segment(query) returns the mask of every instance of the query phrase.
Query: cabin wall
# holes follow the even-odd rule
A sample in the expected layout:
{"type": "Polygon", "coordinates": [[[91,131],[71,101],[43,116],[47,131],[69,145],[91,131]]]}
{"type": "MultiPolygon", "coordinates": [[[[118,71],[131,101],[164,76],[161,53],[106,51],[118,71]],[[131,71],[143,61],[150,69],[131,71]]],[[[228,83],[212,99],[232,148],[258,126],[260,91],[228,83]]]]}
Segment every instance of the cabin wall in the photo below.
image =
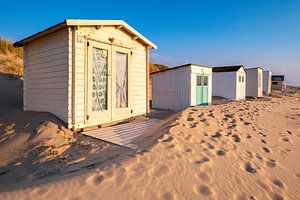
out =
{"type": "MultiPolygon", "coordinates": [[[[121,29],[118,29],[114,26],[105,26],[98,29],[94,26],[88,26],[84,27],[79,27],[78,29],[74,30],[73,37],[70,42],[74,44],[73,49],[74,53],[73,57],[75,66],[75,75],[69,75],[74,79],[75,77],[75,109],[74,113],[75,117],[75,127],[84,127],[93,125],[95,124],[87,124],[86,120],[86,112],[87,90],[85,81],[87,76],[87,40],[90,39],[101,43],[110,44],[126,48],[132,50],[131,61],[131,76],[128,81],[131,81],[131,107],[132,111],[131,116],[146,114],[147,110],[146,71],[147,61],[146,57],[148,51],[145,45],[141,44],[138,40],[135,40],[126,32],[121,29]],[[111,38],[115,38],[112,44],[111,38]]],[[[71,92],[69,95],[72,96],[71,92]]]]}
{"type": "Polygon", "coordinates": [[[272,77],[272,73],[269,71],[263,71],[263,92],[267,94],[271,93],[271,89],[272,79],[271,81],[272,77]]]}
{"type": "Polygon", "coordinates": [[[37,39],[26,44],[24,50],[24,64],[25,68],[24,91],[24,110],[50,112],[58,117],[65,122],[68,123],[68,108],[69,104],[68,97],[68,69],[70,65],[69,56],[69,44],[68,42],[69,32],[67,28],[63,29],[37,39]]]}
{"type": "Polygon", "coordinates": [[[247,70],[247,74],[246,89],[246,96],[255,97],[261,97],[263,94],[263,72],[262,70],[258,68],[259,69],[253,69],[247,70]]]}
{"type": "Polygon", "coordinates": [[[251,70],[247,70],[247,74],[246,89],[246,96],[251,97],[257,97],[258,95],[258,83],[257,74],[257,70],[253,69],[251,70]]]}
{"type": "Polygon", "coordinates": [[[190,105],[193,106],[197,105],[196,102],[196,91],[197,79],[197,75],[199,75],[203,74],[208,75],[208,104],[210,105],[212,101],[212,68],[195,66],[192,65],[191,68],[191,79],[190,92],[191,90],[190,97],[190,105]]]}
{"type": "Polygon", "coordinates": [[[191,82],[190,75],[190,71],[191,71],[189,66],[179,68],[156,73],[152,74],[152,104],[153,108],[167,109],[174,110],[181,110],[186,108],[190,106],[190,86],[191,82]]]}
{"type": "Polygon", "coordinates": [[[284,82],[282,81],[272,81],[271,85],[272,84],[272,86],[271,86],[272,90],[276,90],[283,91],[285,86],[284,87],[284,82]]]}
{"type": "Polygon", "coordinates": [[[228,99],[236,100],[237,98],[237,73],[235,72],[216,72],[218,73],[213,73],[212,78],[213,76],[212,95],[215,96],[220,96],[225,98],[228,99]]]}

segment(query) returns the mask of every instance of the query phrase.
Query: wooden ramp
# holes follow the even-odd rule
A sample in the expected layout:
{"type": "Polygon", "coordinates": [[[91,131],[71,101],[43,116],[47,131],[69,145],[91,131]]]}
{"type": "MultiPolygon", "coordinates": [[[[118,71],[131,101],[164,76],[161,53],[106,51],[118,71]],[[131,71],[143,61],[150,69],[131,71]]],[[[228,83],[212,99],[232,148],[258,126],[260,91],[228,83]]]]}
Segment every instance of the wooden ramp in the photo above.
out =
{"type": "Polygon", "coordinates": [[[102,140],[118,145],[126,147],[133,149],[135,149],[138,147],[136,145],[132,144],[133,139],[144,134],[145,132],[149,130],[156,124],[161,120],[155,119],[149,119],[149,120],[141,122],[131,123],[122,124],[104,128],[83,132],[82,134],[98,139],[102,140]]]}

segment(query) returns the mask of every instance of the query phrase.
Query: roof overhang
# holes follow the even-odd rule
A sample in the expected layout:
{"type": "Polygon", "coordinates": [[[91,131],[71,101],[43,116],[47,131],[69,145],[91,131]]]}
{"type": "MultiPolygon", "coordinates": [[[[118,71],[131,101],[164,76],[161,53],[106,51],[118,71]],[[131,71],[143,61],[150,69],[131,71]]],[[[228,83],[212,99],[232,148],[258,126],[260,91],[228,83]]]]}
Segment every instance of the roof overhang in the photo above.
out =
{"type": "Polygon", "coordinates": [[[157,46],[137,31],[124,21],[122,20],[84,20],[68,19],[63,22],[55,25],[35,34],[30,36],[15,43],[14,44],[15,47],[21,47],[25,44],[36,39],[46,35],[62,29],[67,27],[82,26],[118,26],[118,28],[123,29],[133,36],[137,38],[144,44],[150,47],[150,48],[157,49],[157,46]]]}

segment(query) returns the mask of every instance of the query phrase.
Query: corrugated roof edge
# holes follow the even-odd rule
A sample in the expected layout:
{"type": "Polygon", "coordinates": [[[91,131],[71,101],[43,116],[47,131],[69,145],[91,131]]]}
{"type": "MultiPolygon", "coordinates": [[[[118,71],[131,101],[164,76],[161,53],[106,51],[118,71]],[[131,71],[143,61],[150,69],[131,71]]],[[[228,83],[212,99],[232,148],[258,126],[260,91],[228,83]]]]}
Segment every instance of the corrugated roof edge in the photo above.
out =
{"type": "Polygon", "coordinates": [[[101,25],[118,25],[123,26],[126,30],[128,32],[136,36],[144,43],[148,45],[152,48],[157,49],[157,46],[132,27],[124,21],[122,20],[90,20],[70,19],[66,19],[65,21],[57,24],[39,32],[21,40],[15,43],[14,44],[15,47],[21,47],[26,43],[38,38],[56,31],[68,26],[81,26],[79,25],[91,26],[96,25],[94,26],[101,25]]]}
{"type": "Polygon", "coordinates": [[[189,64],[186,64],[174,67],[159,71],[154,72],[150,73],[153,74],[163,72],[170,70],[172,70],[183,67],[191,66],[192,65],[200,67],[210,68],[212,68],[207,66],[190,63],[187,63],[189,64]]]}

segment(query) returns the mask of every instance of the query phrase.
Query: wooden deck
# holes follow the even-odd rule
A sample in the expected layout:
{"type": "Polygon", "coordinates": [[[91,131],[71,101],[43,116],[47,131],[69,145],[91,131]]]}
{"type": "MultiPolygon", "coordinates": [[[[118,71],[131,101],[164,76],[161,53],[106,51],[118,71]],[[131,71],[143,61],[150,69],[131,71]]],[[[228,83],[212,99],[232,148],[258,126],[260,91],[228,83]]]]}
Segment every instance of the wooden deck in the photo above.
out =
{"type": "Polygon", "coordinates": [[[145,121],[141,122],[131,123],[122,124],[104,128],[83,132],[82,134],[98,139],[102,140],[118,145],[126,147],[133,149],[135,149],[138,147],[136,145],[132,143],[133,139],[144,134],[145,132],[149,130],[156,124],[161,120],[158,119],[152,119],[145,121]]]}

